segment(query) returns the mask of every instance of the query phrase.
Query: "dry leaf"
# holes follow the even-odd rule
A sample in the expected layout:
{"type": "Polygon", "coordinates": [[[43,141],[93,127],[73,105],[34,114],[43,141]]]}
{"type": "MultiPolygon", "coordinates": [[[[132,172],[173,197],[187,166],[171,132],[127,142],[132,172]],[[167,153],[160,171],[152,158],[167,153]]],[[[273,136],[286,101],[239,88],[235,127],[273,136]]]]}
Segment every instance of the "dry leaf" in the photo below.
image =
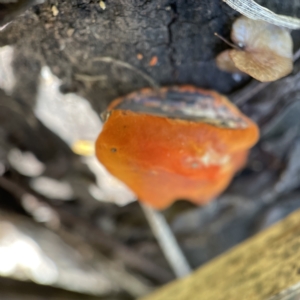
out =
{"type": "Polygon", "coordinates": [[[229,72],[232,73],[241,73],[241,72],[235,65],[233,61],[230,56],[230,51],[232,50],[226,50],[222,52],[216,57],[216,63],[219,69],[220,69],[223,71],[229,72]]]}
{"type": "MultiPolygon", "coordinates": [[[[231,37],[233,41],[238,47],[228,52],[235,66],[240,70],[248,74],[259,81],[265,82],[274,81],[285,76],[291,72],[293,68],[293,44],[291,36],[288,30],[268,23],[263,21],[255,21],[245,17],[239,17],[234,23],[232,28],[231,37]]],[[[220,61],[227,59],[226,54],[220,54],[218,60],[218,67],[221,65],[220,61]]],[[[230,69],[225,70],[230,71],[230,69]]]]}
{"type": "Polygon", "coordinates": [[[281,15],[276,14],[269,10],[263,7],[252,0],[222,0],[225,2],[231,7],[245,16],[251,19],[256,20],[260,20],[265,21],[271,24],[292,29],[300,29],[300,19],[292,17],[281,15]]]}

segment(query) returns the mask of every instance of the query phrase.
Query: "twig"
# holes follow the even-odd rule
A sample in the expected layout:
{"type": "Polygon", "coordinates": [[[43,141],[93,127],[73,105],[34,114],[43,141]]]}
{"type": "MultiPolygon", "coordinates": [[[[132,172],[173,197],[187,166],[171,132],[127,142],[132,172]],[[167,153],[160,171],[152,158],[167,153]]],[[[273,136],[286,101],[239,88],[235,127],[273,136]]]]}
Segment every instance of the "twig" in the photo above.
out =
{"type": "Polygon", "coordinates": [[[252,80],[246,87],[239,91],[238,91],[230,96],[229,97],[232,102],[239,106],[241,106],[244,104],[253,97],[269,85],[272,82],[259,82],[255,80],[252,80]]]}
{"type": "Polygon", "coordinates": [[[93,76],[84,74],[82,74],[76,73],[78,74],[74,74],[76,80],[90,82],[102,81],[107,80],[107,76],[105,75],[97,75],[93,76]]]}
{"type": "Polygon", "coordinates": [[[96,62],[98,61],[115,64],[116,65],[129,69],[137,73],[142,76],[145,80],[149,82],[151,86],[155,89],[159,89],[159,87],[158,83],[148,75],[143,72],[137,68],[131,65],[130,64],[120,60],[117,60],[111,57],[99,57],[92,60],[96,62]]]}
{"type": "Polygon", "coordinates": [[[63,220],[65,220],[70,223],[75,227],[78,226],[82,232],[83,230],[85,236],[89,242],[105,251],[110,252],[121,260],[129,267],[136,270],[157,281],[162,284],[170,281],[174,278],[171,273],[142,256],[138,253],[126,246],[110,236],[104,233],[99,229],[92,226],[85,220],[64,211],[59,211],[60,214],[63,220]]]}
{"type": "Polygon", "coordinates": [[[138,278],[133,275],[126,270],[123,263],[118,259],[109,259],[100,252],[96,251],[95,247],[94,247],[89,244],[87,244],[81,236],[70,233],[64,229],[60,229],[58,232],[59,236],[72,247],[80,253],[88,251],[88,253],[92,253],[93,260],[92,262],[95,268],[105,275],[112,282],[126,291],[134,297],[140,297],[150,293],[153,289],[152,287],[147,285],[142,281],[138,278]],[[82,251],[82,245],[84,245],[84,251],[82,251]]]}
{"type": "Polygon", "coordinates": [[[164,254],[169,263],[177,277],[181,278],[190,274],[191,273],[191,269],[174,236],[163,215],[145,204],[140,204],[144,212],[152,230],[161,247],[164,254]]]}
{"type": "Polygon", "coordinates": [[[293,56],[293,60],[294,62],[298,60],[300,57],[300,47],[295,53],[293,56]]]}
{"type": "Polygon", "coordinates": [[[214,35],[220,39],[225,43],[231,47],[237,50],[241,50],[243,48],[241,48],[227,40],[227,39],[215,32],[214,35]]]}
{"type": "Polygon", "coordinates": [[[57,224],[63,224],[64,222],[72,226],[72,228],[80,228],[80,232],[85,231],[84,237],[92,244],[111,253],[121,260],[129,267],[138,271],[162,284],[163,284],[173,279],[172,274],[163,268],[148,260],[139,254],[110,236],[107,235],[100,230],[91,225],[83,219],[57,207],[53,207],[44,201],[29,193],[22,187],[8,179],[0,176],[0,187],[12,194],[28,212],[34,217],[34,212],[25,207],[23,202],[24,196],[30,196],[36,200],[38,205],[46,206],[51,210],[53,218],[46,224],[51,230],[59,230],[57,224]]]}

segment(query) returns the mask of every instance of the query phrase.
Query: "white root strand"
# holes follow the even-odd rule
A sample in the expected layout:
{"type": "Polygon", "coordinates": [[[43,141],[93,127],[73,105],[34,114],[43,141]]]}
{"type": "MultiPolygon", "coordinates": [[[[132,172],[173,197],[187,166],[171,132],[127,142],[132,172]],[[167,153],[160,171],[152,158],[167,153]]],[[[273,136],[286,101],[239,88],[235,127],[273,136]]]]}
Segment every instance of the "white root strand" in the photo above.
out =
{"type": "Polygon", "coordinates": [[[179,278],[189,275],[191,272],[191,268],[188,263],[177,242],[172,232],[163,215],[149,206],[145,204],[140,204],[143,210],[151,228],[166,258],[173,270],[176,276],[179,278]]]}

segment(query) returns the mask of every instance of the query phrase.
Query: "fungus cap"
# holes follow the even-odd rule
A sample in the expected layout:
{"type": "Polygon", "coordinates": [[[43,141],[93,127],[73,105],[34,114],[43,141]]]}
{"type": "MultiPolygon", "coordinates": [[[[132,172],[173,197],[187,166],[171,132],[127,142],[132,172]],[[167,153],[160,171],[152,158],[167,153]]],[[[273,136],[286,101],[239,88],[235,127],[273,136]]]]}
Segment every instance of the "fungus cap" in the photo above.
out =
{"type": "Polygon", "coordinates": [[[236,172],[244,166],[248,155],[248,149],[256,143],[259,134],[256,124],[245,116],[225,97],[213,91],[209,91],[189,86],[160,88],[159,92],[151,89],[144,89],[116,100],[108,108],[107,119],[96,143],[96,155],[103,165],[115,176],[121,180],[133,190],[141,201],[147,203],[157,209],[164,209],[178,199],[186,199],[198,204],[206,203],[221,193],[227,186],[236,172]]]}

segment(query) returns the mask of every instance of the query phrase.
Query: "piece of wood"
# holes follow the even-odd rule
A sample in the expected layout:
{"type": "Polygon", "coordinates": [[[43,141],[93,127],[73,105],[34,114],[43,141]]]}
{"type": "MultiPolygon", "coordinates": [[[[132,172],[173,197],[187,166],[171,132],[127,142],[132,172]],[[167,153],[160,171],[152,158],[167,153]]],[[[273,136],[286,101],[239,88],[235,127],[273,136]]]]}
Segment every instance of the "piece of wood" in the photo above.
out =
{"type": "Polygon", "coordinates": [[[285,300],[288,294],[295,293],[295,290],[300,281],[300,209],[277,224],[255,236],[205,265],[188,277],[174,282],[170,284],[142,299],[143,300],[212,300],[239,300],[243,299],[254,300],[279,299],[283,297],[277,297],[281,292],[285,300]]]}

